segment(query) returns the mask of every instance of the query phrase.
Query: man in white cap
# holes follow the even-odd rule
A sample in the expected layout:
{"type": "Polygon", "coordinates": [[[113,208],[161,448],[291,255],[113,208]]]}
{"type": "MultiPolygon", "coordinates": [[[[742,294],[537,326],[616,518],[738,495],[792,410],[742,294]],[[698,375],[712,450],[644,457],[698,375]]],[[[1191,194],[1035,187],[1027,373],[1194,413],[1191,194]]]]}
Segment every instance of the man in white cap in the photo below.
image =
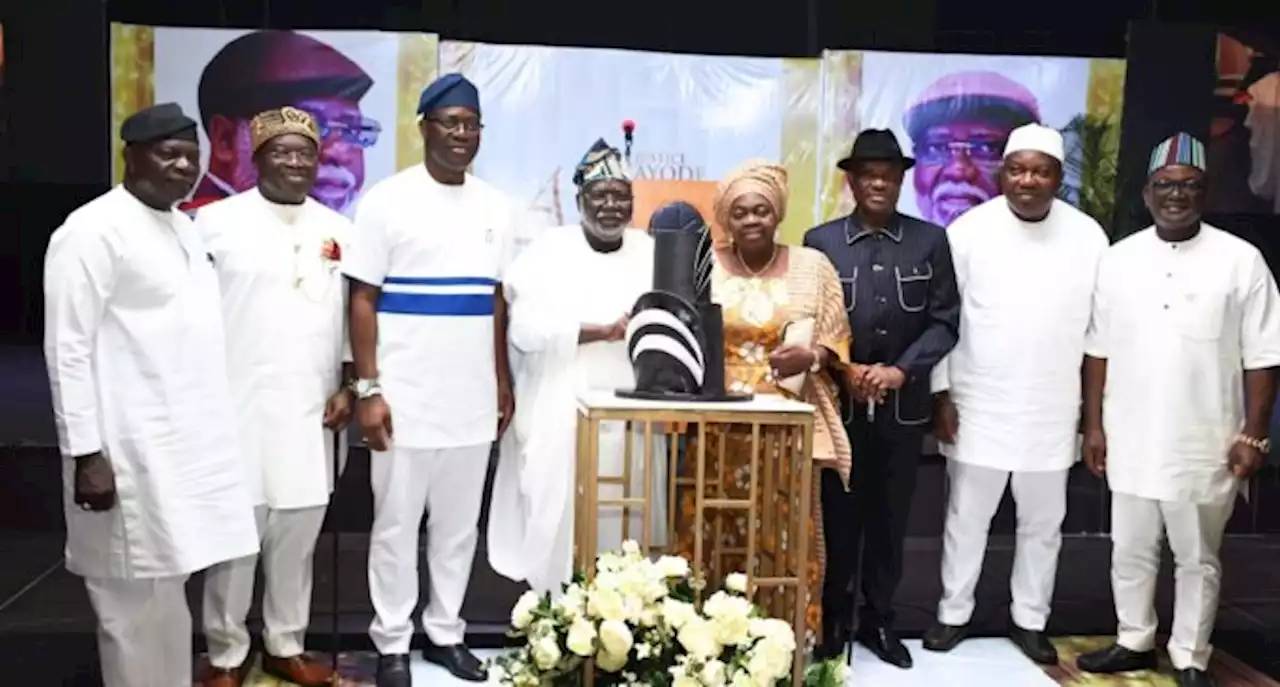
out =
{"type": "Polygon", "coordinates": [[[1280,363],[1280,291],[1263,257],[1253,245],[1201,221],[1206,194],[1204,144],[1180,132],[1153,150],[1143,197],[1155,225],[1124,239],[1107,252],[1101,264],[1084,370],[1084,457],[1091,470],[1106,477],[1112,492],[1111,533],[1113,543],[1112,582],[1118,620],[1118,637],[1115,645],[1078,658],[1079,669],[1096,673],[1115,673],[1156,668],[1155,640],[1158,620],[1153,604],[1164,539],[1168,541],[1176,567],[1174,616],[1167,647],[1180,687],[1211,685],[1207,672],[1222,573],[1218,551],[1238,493],[1269,451],[1269,423],[1276,394],[1275,372],[1280,363]]]}
{"type": "Polygon", "coordinates": [[[949,493],[942,568],[943,592],[936,623],[924,636],[925,649],[948,652],[965,638],[974,608],[974,593],[982,568],[990,524],[1008,485],[1017,505],[1017,540],[1011,582],[1011,640],[1036,663],[1057,664],[1057,652],[1044,634],[1053,592],[1065,513],[1068,472],[1077,458],[1081,388],[1080,375],[1098,265],[1109,241],[1097,221],[1056,197],[1063,178],[1064,143],[1060,132],[1038,124],[1027,124],[1010,133],[999,175],[1003,194],[961,215],[948,229],[962,302],[959,344],[933,372],[938,437],[943,454],[948,457],[949,493]]]}

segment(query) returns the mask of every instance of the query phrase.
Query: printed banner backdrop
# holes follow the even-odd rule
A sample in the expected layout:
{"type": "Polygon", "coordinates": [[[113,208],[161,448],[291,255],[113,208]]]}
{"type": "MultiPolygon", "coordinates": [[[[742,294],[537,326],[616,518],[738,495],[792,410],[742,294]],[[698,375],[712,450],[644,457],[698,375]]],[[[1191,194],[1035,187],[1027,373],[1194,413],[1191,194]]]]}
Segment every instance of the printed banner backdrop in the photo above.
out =
{"type": "Polygon", "coordinates": [[[695,204],[710,223],[715,185],[733,166],[753,157],[782,163],[789,171],[792,203],[781,231],[783,240],[795,243],[814,222],[811,201],[814,196],[820,61],[684,55],[601,49],[519,46],[441,41],[440,72],[462,72],[480,88],[485,129],[483,143],[474,167],[476,175],[500,187],[527,211],[521,245],[541,228],[578,222],[576,189],[572,182],[574,167],[598,137],[623,150],[622,121],[631,119],[636,125],[631,159],[637,175],[635,226],[645,227],[652,212],[669,201],[682,200],[695,204]]]}
{"type": "Polygon", "coordinates": [[[1032,120],[1063,131],[1068,149],[1063,198],[1078,205],[1108,228],[1112,217],[1124,79],[1124,60],[828,51],[823,56],[822,178],[819,216],[828,220],[849,213],[853,204],[845,178],[834,164],[848,153],[856,132],[866,128],[887,128],[894,132],[906,155],[916,158],[918,164],[908,172],[898,210],[945,226],[966,210],[999,194],[996,175],[1009,131],[1032,120]]]}
{"type": "MultiPolygon", "coordinates": [[[[236,29],[174,28],[111,24],[111,82],[113,134],[130,113],[158,102],[178,102],[199,124],[203,175],[186,210],[253,187],[256,182],[249,146],[248,119],[261,110],[291,104],[316,114],[325,139],[315,198],[331,208],[350,215],[360,194],[375,182],[422,160],[422,147],[414,115],[420,89],[437,75],[438,39],[436,35],[361,31],[255,31],[236,29]]],[[[113,135],[112,178],[117,184],[123,175],[120,141],[113,135]]]]}
{"type": "Polygon", "coordinates": [[[1216,50],[1216,81],[1214,85],[1212,115],[1207,153],[1210,172],[1208,204],[1211,212],[1237,214],[1280,214],[1280,31],[1238,29],[1218,33],[1216,50]]]}

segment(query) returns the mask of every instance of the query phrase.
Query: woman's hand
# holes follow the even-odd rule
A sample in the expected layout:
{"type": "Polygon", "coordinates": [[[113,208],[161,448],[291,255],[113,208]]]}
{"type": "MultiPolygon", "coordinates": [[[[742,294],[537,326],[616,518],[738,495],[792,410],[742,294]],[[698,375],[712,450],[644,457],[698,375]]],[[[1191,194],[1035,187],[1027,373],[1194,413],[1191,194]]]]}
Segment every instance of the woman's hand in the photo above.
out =
{"type": "Polygon", "coordinates": [[[789,345],[778,348],[770,355],[770,363],[775,380],[785,379],[808,371],[818,359],[817,354],[814,349],[804,346],[789,345]]]}

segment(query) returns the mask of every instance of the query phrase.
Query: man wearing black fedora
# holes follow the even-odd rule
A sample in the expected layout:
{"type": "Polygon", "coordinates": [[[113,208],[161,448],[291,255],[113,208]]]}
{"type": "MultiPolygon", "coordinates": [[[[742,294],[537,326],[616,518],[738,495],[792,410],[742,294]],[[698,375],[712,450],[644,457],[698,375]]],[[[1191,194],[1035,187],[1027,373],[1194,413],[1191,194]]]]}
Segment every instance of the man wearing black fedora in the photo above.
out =
{"type": "Polygon", "coordinates": [[[854,460],[851,490],[845,493],[838,476],[825,469],[820,479],[828,564],[823,593],[824,616],[822,654],[836,656],[852,638],[865,646],[884,661],[901,668],[911,668],[912,658],[895,631],[892,601],[902,573],[903,542],[923,441],[932,423],[931,371],[958,341],[960,303],[949,245],[943,227],[895,211],[905,174],[915,161],[903,155],[895,136],[888,130],[868,129],[858,135],[849,155],[836,164],[845,173],[856,204],[853,212],[807,231],[803,244],[826,254],[840,275],[853,338],[853,361],[868,366],[865,373],[852,381],[844,412],[854,460]],[[859,579],[865,601],[854,637],[850,637],[856,601],[855,579],[859,579]]]}

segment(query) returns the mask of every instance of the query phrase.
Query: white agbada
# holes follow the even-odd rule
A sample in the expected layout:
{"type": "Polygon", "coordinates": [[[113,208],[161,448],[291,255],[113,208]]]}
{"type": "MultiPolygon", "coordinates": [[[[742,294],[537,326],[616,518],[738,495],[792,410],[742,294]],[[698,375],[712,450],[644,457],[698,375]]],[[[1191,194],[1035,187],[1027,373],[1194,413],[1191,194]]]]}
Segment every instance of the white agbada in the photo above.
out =
{"type": "Polygon", "coordinates": [[[223,561],[257,553],[258,543],[252,507],[244,482],[231,397],[226,380],[224,342],[217,281],[206,250],[185,214],[151,210],[120,186],[73,212],[52,236],[45,262],[46,319],[44,345],[60,447],[64,459],[64,507],[67,524],[66,560],[69,571],[90,578],[152,578],[185,575],[223,561]],[[114,469],[118,503],[108,512],[84,512],[73,502],[73,456],[103,451],[114,469]]]}
{"type": "Polygon", "coordinates": [[[256,188],[201,208],[194,224],[214,258],[221,287],[223,320],[227,333],[228,372],[239,421],[247,477],[254,503],[281,510],[326,506],[333,487],[333,433],[322,425],[325,403],[339,389],[345,346],[346,287],[339,266],[342,248],[348,245],[351,222],[310,198],[298,207],[269,203],[256,188]],[[326,245],[337,245],[336,255],[326,245]]]}
{"type": "Polygon", "coordinates": [[[1119,242],[1108,251],[1101,264],[1088,355],[1108,360],[1104,405],[1104,426],[1107,437],[1107,478],[1112,491],[1152,500],[1206,504],[1233,498],[1239,485],[1227,470],[1227,452],[1244,423],[1243,370],[1280,366],[1280,299],[1274,279],[1261,253],[1246,241],[1204,223],[1194,238],[1180,243],[1163,242],[1151,227],[1119,242]]]}
{"type": "Polygon", "coordinates": [[[1003,195],[970,210],[947,227],[961,300],[960,342],[933,371],[933,391],[949,390],[960,421],[955,444],[939,444],[947,458],[949,484],[942,567],[943,594],[938,607],[938,621],[948,626],[969,624],[975,607],[975,590],[981,575],[990,524],[1008,487],[1017,505],[1018,534],[1010,583],[1012,621],[1023,630],[1042,632],[1047,625],[1061,545],[1061,525],[1065,516],[1067,474],[1078,455],[1077,431],[1080,405],[1080,375],[1098,265],[1109,241],[1098,223],[1067,203],[1055,200],[1045,220],[1026,223],[1013,213],[1003,195]]]}
{"type": "Polygon", "coordinates": [[[1003,196],[968,211],[947,228],[961,297],[960,342],[933,371],[933,391],[949,390],[961,418],[955,445],[941,444],[942,454],[960,462],[1005,471],[1056,471],[1068,469],[1078,458],[1077,434],[1080,403],[1080,372],[1099,262],[1109,242],[1099,223],[1065,202],[1056,199],[1045,221],[1026,223],[1013,214],[1003,196]]]}
{"type": "MultiPolygon", "coordinates": [[[[489,560],[494,570],[513,580],[527,580],[534,590],[556,592],[572,575],[574,465],[576,452],[576,399],[583,391],[610,391],[635,385],[625,341],[578,344],[579,331],[583,324],[609,324],[630,311],[638,297],[652,288],[654,243],[640,230],[627,230],[621,249],[608,253],[597,252],[588,243],[579,225],[547,229],[525,249],[509,270],[503,287],[510,305],[509,345],[517,397],[513,429],[503,439],[501,457],[494,483],[488,537],[489,560]]],[[[600,475],[621,477],[624,473],[625,441],[622,425],[600,427],[600,475]]],[[[601,509],[599,543],[601,550],[618,549],[622,540],[622,516],[618,509],[601,509]]],[[[665,441],[659,436],[654,444],[655,465],[651,475],[658,494],[666,494],[665,441]]],[[[643,433],[633,432],[633,494],[643,489],[643,433]]],[[[665,498],[653,514],[655,544],[665,541],[665,498]]],[[[637,513],[630,516],[630,538],[639,538],[644,519],[637,513]]],[[[621,497],[621,485],[601,490],[604,498],[621,497]]]]}
{"type": "Polygon", "coordinates": [[[1138,652],[1153,650],[1158,626],[1154,600],[1164,541],[1172,551],[1176,568],[1174,614],[1167,649],[1174,668],[1207,670],[1222,576],[1219,548],[1241,484],[1227,471],[1227,454],[1244,422],[1243,371],[1280,366],[1280,294],[1260,251],[1242,240],[1202,222],[1200,233],[1185,242],[1165,242],[1150,228],[1122,240],[1108,251],[1101,265],[1087,354],[1108,361],[1102,417],[1107,438],[1106,476],[1112,491],[1112,583],[1118,621],[1117,643],[1138,652]]]}

